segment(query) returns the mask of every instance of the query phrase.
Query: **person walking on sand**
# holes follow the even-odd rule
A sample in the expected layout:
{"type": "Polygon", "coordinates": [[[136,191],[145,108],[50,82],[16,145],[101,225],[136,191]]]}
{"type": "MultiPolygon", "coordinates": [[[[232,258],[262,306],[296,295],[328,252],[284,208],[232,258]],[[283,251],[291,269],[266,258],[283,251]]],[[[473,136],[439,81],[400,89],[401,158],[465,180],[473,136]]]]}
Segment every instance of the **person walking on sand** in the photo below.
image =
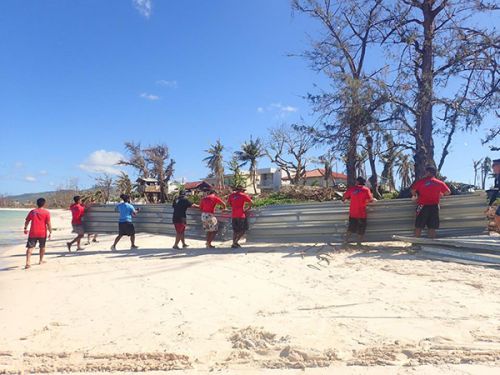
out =
{"type": "MultiPolygon", "coordinates": [[[[493,191],[490,198],[486,212],[494,205],[496,199],[500,197],[500,159],[492,160],[492,166],[494,177],[494,184],[493,191]]],[[[500,232],[500,205],[498,205],[495,212],[495,222],[497,231],[500,232]]]]}
{"type": "Polygon", "coordinates": [[[244,235],[248,228],[247,212],[251,209],[252,205],[252,200],[250,196],[245,193],[245,188],[242,186],[235,186],[233,193],[229,195],[228,199],[228,203],[232,210],[231,213],[232,220],[233,238],[232,248],[241,248],[239,241],[244,235]],[[245,209],[245,204],[247,206],[245,209]]]}
{"type": "Polygon", "coordinates": [[[139,247],[135,245],[135,228],[132,222],[132,218],[136,216],[138,212],[135,208],[130,202],[130,198],[127,194],[123,194],[119,197],[124,201],[116,206],[115,211],[119,211],[119,233],[111,247],[111,251],[116,251],[116,246],[120,240],[124,236],[130,236],[131,245],[130,249],[136,249],[139,247]]]}
{"type": "Polygon", "coordinates": [[[206,233],[206,248],[215,248],[212,243],[218,231],[218,222],[215,216],[215,206],[220,205],[224,211],[226,206],[222,199],[216,195],[214,190],[209,190],[206,195],[201,201],[199,207],[201,211],[201,219],[203,227],[206,233]]]}
{"type": "Polygon", "coordinates": [[[92,243],[90,242],[96,243],[100,242],[97,239],[98,234],[96,233],[87,233],[87,243],[86,241],[85,245],[89,245],[92,243]],[[92,237],[92,241],[91,239],[92,237]]]}
{"type": "Polygon", "coordinates": [[[451,192],[447,185],[442,181],[436,178],[437,171],[434,166],[427,166],[425,177],[415,182],[411,188],[412,199],[417,201],[415,225],[415,237],[420,237],[423,228],[427,227],[428,231],[428,235],[431,239],[436,237],[436,231],[439,227],[440,222],[439,213],[439,204],[442,196],[450,195],[451,192]]]}
{"type": "Polygon", "coordinates": [[[190,246],[185,242],[185,234],[187,218],[186,212],[188,208],[199,208],[199,206],[193,203],[188,199],[186,198],[186,194],[184,190],[181,190],[178,197],[174,201],[172,205],[173,209],[174,208],[172,221],[174,225],[176,232],[176,237],[175,242],[173,246],[174,249],[179,249],[179,242],[182,242],[182,247],[186,248],[190,246]]]}
{"type": "Polygon", "coordinates": [[[374,201],[373,196],[369,188],[365,186],[366,180],[362,177],[358,177],[356,180],[356,185],[348,188],[343,197],[343,201],[350,200],[349,217],[349,222],[345,240],[346,244],[350,239],[352,233],[357,233],[358,237],[357,245],[360,245],[364,238],[367,225],[367,212],[366,208],[368,204],[374,201]]]}
{"type": "Polygon", "coordinates": [[[71,222],[74,234],[75,233],[78,235],[71,241],[66,243],[69,252],[71,252],[71,247],[76,241],[77,247],[76,251],[84,249],[81,246],[81,240],[84,236],[84,227],[82,221],[82,219],[85,213],[85,206],[81,202],[81,196],[76,196],[73,198],[74,202],[70,207],[70,209],[72,216],[72,220],[71,222]]]}
{"type": "MultiPolygon", "coordinates": [[[[92,243],[90,242],[96,243],[98,242],[97,238],[98,234],[96,233],[86,233],[87,235],[87,240],[85,244],[85,245],[89,245],[92,243]]],[[[92,199],[86,199],[84,198],[83,197],[82,202],[85,207],[85,211],[87,211],[89,207],[93,205],[94,203],[92,199]]]]}
{"type": "Polygon", "coordinates": [[[45,253],[47,234],[48,231],[48,238],[50,239],[52,230],[49,211],[44,208],[46,201],[44,198],[39,198],[36,202],[37,208],[30,211],[25,219],[24,228],[24,234],[28,234],[25,269],[29,269],[31,267],[30,262],[33,249],[36,247],[37,241],[39,244],[39,264],[45,263],[43,259],[45,253]],[[30,223],[29,233],[27,229],[30,223]]]}

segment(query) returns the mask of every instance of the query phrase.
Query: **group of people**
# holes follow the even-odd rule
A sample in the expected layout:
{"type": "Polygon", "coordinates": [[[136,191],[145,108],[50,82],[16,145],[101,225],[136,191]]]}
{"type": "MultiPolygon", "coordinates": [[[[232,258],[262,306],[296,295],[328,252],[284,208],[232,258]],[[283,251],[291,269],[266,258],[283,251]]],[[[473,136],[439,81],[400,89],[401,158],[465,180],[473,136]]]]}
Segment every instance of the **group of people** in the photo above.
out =
{"type": "MultiPolygon", "coordinates": [[[[229,206],[231,210],[231,214],[233,234],[232,248],[241,248],[240,241],[248,229],[248,213],[252,206],[252,199],[245,191],[244,186],[235,186],[226,203],[212,190],[206,191],[204,196],[198,205],[193,203],[186,195],[185,191],[181,191],[172,204],[174,210],[172,219],[176,232],[176,236],[173,248],[178,250],[181,243],[183,248],[190,246],[186,243],[185,235],[187,220],[187,209],[192,208],[201,210],[201,219],[203,228],[206,233],[206,248],[214,248],[213,242],[218,232],[218,221],[214,211],[218,205],[223,211],[229,206]]],[[[429,237],[434,238],[440,223],[439,214],[439,205],[441,197],[451,194],[447,185],[436,177],[437,171],[435,167],[427,166],[425,177],[415,182],[411,188],[412,199],[416,201],[415,236],[420,237],[423,229],[427,227],[429,237]]],[[[367,225],[367,205],[375,201],[370,189],[366,185],[366,180],[359,176],[356,181],[356,185],[348,188],[343,197],[343,201],[350,201],[349,220],[345,241],[349,241],[352,234],[358,234],[358,243],[363,241],[367,225]]],[[[49,211],[44,208],[46,201],[43,197],[36,201],[37,207],[29,212],[26,218],[24,226],[24,233],[28,235],[26,258],[26,269],[30,268],[31,253],[38,243],[40,248],[40,265],[44,262],[46,239],[51,237],[52,230],[49,211]]],[[[121,194],[122,202],[115,207],[119,215],[118,235],[110,249],[114,252],[118,243],[123,236],[130,237],[131,249],[137,249],[135,242],[135,228],[132,220],[140,211],[132,205],[128,195],[121,194]]],[[[82,218],[84,217],[86,208],[79,196],[74,196],[74,202],[71,206],[73,232],[77,235],[74,239],[66,244],[69,252],[73,244],[77,244],[77,250],[82,250],[80,243],[85,234],[82,218]]],[[[493,160],[493,172],[495,176],[495,185],[489,201],[490,208],[500,194],[500,159],[493,160]]],[[[500,205],[495,211],[495,222],[500,231],[500,205]]],[[[97,242],[95,233],[92,241],[97,242]]],[[[92,234],[88,234],[88,243],[92,234]]]]}
{"type": "MultiPolygon", "coordinates": [[[[436,238],[436,231],[439,227],[440,222],[439,215],[439,205],[441,197],[451,193],[447,185],[436,177],[437,171],[435,167],[427,165],[425,177],[415,182],[411,188],[412,199],[416,201],[415,230],[415,236],[420,237],[423,229],[427,227],[429,238],[436,238]]],[[[343,197],[343,201],[350,200],[349,221],[346,237],[346,242],[348,242],[352,234],[358,234],[358,244],[361,243],[364,237],[367,225],[367,205],[377,200],[375,200],[369,188],[365,186],[366,180],[362,177],[356,178],[356,185],[348,188],[343,197]]]]}
{"type": "Polygon", "coordinates": [[[214,190],[208,190],[206,195],[202,198],[199,205],[195,204],[188,199],[184,191],[179,192],[179,197],[175,199],[172,205],[174,209],[173,216],[173,221],[176,231],[176,238],[173,248],[176,249],[181,241],[183,248],[188,247],[185,241],[185,235],[187,214],[186,213],[188,208],[198,208],[201,212],[201,220],[203,228],[206,233],[206,248],[212,248],[216,247],[212,243],[216,236],[218,231],[218,221],[215,212],[216,207],[220,206],[222,210],[226,210],[227,206],[231,207],[231,213],[233,236],[232,248],[241,248],[239,242],[249,228],[248,221],[248,212],[252,206],[252,200],[250,196],[245,193],[245,188],[241,186],[235,186],[232,194],[230,194],[227,200],[227,204],[218,196],[214,190]]]}

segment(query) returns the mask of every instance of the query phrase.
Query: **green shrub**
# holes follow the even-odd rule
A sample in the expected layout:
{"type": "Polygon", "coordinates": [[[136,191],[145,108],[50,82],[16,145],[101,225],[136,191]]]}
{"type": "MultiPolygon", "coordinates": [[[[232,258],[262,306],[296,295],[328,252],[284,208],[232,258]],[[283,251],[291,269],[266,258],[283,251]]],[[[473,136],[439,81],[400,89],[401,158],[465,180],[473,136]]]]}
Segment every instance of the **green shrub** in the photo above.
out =
{"type": "Polygon", "coordinates": [[[399,193],[397,192],[391,192],[387,193],[383,193],[382,195],[383,199],[396,199],[398,197],[399,193]]]}
{"type": "Polygon", "coordinates": [[[272,193],[268,195],[255,198],[253,202],[253,207],[263,207],[273,205],[295,204],[303,202],[299,200],[287,197],[287,196],[280,192],[275,192],[277,193],[272,193]]]}

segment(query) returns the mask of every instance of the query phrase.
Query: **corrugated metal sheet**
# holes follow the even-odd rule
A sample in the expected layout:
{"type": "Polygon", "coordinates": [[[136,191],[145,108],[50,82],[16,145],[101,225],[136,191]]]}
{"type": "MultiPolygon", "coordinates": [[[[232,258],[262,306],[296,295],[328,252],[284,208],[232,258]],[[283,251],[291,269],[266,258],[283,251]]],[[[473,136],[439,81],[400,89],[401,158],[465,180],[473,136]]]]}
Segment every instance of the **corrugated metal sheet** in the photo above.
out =
{"type": "MultiPolygon", "coordinates": [[[[173,208],[168,204],[149,204],[145,205],[133,205],[140,210],[137,216],[133,220],[137,232],[166,235],[175,235],[175,230],[172,221],[173,208]]],[[[118,220],[119,216],[115,209],[116,205],[94,205],[89,208],[84,218],[84,224],[86,232],[93,233],[118,233],[118,220]]],[[[200,212],[194,208],[187,211],[187,218],[188,224],[186,232],[186,237],[200,239],[205,237],[201,224],[200,212]]],[[[230,217],[227,215],[217,215],[219,222],[219,227],[218,240],[228,240],[232,235],[230,224],[230,217]]]]}
{"type": "MultiPolygon", "coordinates": [[[[346,230],[348,215],[348,205],[338,201],[332,202],[314,203],[280,206],[271,206],[255,210],[250,221],[250,230],[247,235],[247,240],[254,242],[339,242],[346,230]]],[[[441,209],[441,223],[440,236],[453,236],[481,234],[485,231],[486,223],[483,213],[486,199],[483,192],[443,198],[441,209]]],[[[378,201],[368,208],[368,218],[367,241],[378,241],[391,240],[392,235],[412,235],[413,231],[415,203],[408,199],[378,201]]],[[[171,220],[173,209],[168,205],[137,205],[142,210],[134,220],[136,231],[156,234],[174,235],[174,229],[171,220]]],[[[112,205],[97,205],[90,208],[85,219],[86,231],[96,233],[117,233],[118,214],[112,205]]],[[[186,235],[192,238],[203,238],[204,234],[201,227],[200,214],[198,210],[188,210],[188,227],[186,235]]],[[[225,240],[231,237],[230,219],[229,215],[219,215],[220,229],[218,239],[225,240]]]]}
{"type": "MultiPolygon", "coordinates": [[[[348,205],[338,201],[333,202],[267,207],[255,213],[256,219],[248,235],[248,240],[256,242],[340,242],[346,230],[348,218],[348,205]]],[[[486,221],[483,214],[486,198],[483,192],[447,197],[442,200],[441,209],[441,223],[440,236],[452,236],[482,234],[486,227],[486,221]]],[[[382,200],[368,207],[368,226],[366,236],[366,241],[378,241],[391,240],[393,234],[406,235],[413,235],[415,211],[415,203],[409,199],[400,199],[396,200],[382,200]]]]}

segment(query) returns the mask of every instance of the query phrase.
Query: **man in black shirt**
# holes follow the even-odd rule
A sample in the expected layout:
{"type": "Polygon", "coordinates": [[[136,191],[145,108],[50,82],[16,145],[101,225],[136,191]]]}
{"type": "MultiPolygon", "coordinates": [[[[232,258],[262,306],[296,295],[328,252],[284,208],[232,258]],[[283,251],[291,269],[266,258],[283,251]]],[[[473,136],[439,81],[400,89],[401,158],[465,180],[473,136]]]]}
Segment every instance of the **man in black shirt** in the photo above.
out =
{"type": "Polygon", "coordinates": [[[179,196],[175,199],[172,205],[174,209],[173,216],[173,220],[172,220],[176,230],[176,236],[175,243],[173,247],[175,249],[179,249],[178,242],[182,242],[184,248],[188,247],[185,241],[186,217],[186,212],[188,208],[199,208],[199,206],[193,203],[186,198],[185,191],[179,191],[179,196]]]}
{"type": "MultiPolygon", "coordinates": [[[[499,196],[500,198],[500,159],[495,159],[497,160],[493,160],[492,169],[493,167],[493,173],[495,177],[495,180],[493,190],[494,190],[492,194],[489,203],[490,208],[494,203],[499,196]]],[[[495,221],[497,228],[498,231],[500,231],[500,205],[498,205],[495,214],[495,221]]]]}

